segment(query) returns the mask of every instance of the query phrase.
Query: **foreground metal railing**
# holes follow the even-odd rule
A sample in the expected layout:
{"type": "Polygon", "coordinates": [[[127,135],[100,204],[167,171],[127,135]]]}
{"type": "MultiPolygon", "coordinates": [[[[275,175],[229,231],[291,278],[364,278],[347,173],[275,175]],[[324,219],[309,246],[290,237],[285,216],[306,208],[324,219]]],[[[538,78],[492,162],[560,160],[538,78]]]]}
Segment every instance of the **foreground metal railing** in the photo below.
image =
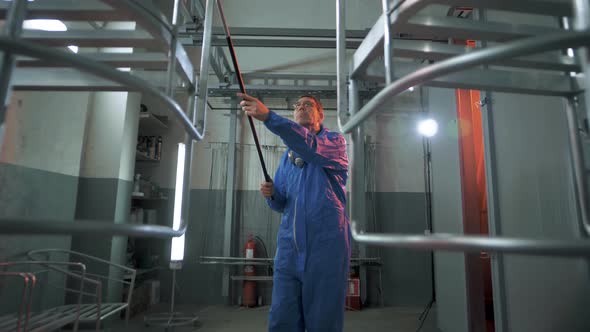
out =
{"type": "MultiPolygon", "coordinates": [[[[184,50],[177,40],[176,15],[171,25],[148,6],[140,6],[137,2],[129,0],[122,1],[105,1],[118,10],[123,10],[137,16],[137,21],[144,26],[160,44],[169,46],[168,86],[165,92],[145,80],[126,72],[121,71],[88,57],[34,44],[20,39],[22,22],[26,14],[27,0],[16,0],[11,3],[5,19],[7,23],[4,35],[0,37],[0,49],[4,51],[1,67],[0,94],[3,103],[0,109],[0,145],[2,141],[2,128],[4,117],[4,109],[12,90],[10,77],[13,73],[16,54],[44,60],[60,66],[76,68],[80,70],[122,85],[131,91],[138,91],[153,98],[166,110],[172,113],[183,127],[187,134],[188,157],[185,163],[185,170],[190,168],[192,157],[192,142],[202,140],[206,129],[206,119],[207,107],[205,103],[196,103],[197,94],[206,96],[207,79],[201,79],[200,83],[204,85],[200,92],[194,86],[198,80],[193,75],[192,68],[184,50]],[[185,90],[190,97],[186,111],[173,98],[172,80],[177,60],[188,84],[185,90]]],[[[170,227],[127,224],[120,220],[115,221],[53,220],[10,218],[0,220],[0,234],[51,234],[55,235],[88,234],[107,236],[121,235],[126,236],[171,238],[180,236],[185,233],[187,226],[187,213],[183,213],[181,225],[177,230],[170,227]]],[[[205,19],[205,35],[211,35],[212,14],[205,19]]],[[[202,47],[203,54],[210,54],[210,36],[202,47]]],[[[183,190],[188,190],[189,175],[183,185],[183,190]]],[[[200,67],[206,69],[209,65],[206,58],[200,67]]],[[[186,200],[182,203],[186,205],[186,200]]]]}
{"type": "MultiPolygon", "coordinates": [[[[567,89],[545,89],[544,94],[564,97],[568,122],[571,158],[572,162],[580,227],[586,236],[590,235],[590,211],[583,158],[575,112],[575,96],[585,92],[588,113],[590,110],[590,76],[586,46],[590,37],[590,8],[587,0],[574,0],[569,5],[565,3],[547,7],[540,6],[534,7],[535,2],[522,3],[518,1],[511,2],[493,1],[481,5],[494,9],[511,10],[522,12],[531,11],[548,15],[568,15],[573,11],[575,20],[574,31],[552,30],[548,34],[542,31],[529,30],[512,27],[514,31],[502,26],[473,22],[473,36],[481,36],[481,39],[503,36],[514,41],[476,50],[467,50],[462,54],[423,67],[397,79],[393,79],[392,50],[391,40],[386,40],[391,33],[390,27],[408,24],[418,26],[418,19],[412,21],[412,17],[423,8],[432,3],[455,4],[455,1],[432,0],[404,0],[396,2],[396,6],[383,5],[383,12],[349,63],[346,58],[345,37],[345,0],[336,0],[337,48],[337,113],[339,129],[344,133],[352,133],[363,124],[368,117],[375,114],[396,96],[415,86],[433,84],[434,80],[445,77],[445,87],[465,88],[465,80],[454,80],[448,76],[479,66],[497,63],[506,60],[552,50],[563,50],[577,47],[581,56],[580,67],[586,74],[581,83],[572,77],[567,89]],[[384,65],[384,75],[386,86],[360,109],[356,101],[358,97],[354,89],[347,90],[347,86],[356,86],[361,77],[375,78],[365,73],[371,62],[379,57],[378,53],[385,54],[384,65]],[[492,31],[493,26],[503,31],[492,31]]],[[[479,237],[473,236],[434,234],[425,236],[394,234],[371,234],[357,231],[357,225],[353,222],[352,233],[355,240],[362,243],[401,248],[471,252],[487,251],[531,255],[558,256],[588,256],[590,252],[590,242],[583,240],[561,240],[479,237]]],[[[500,82],[488,90],[522,92],[504,82],[500,82]]],[[[358,188],[351,188],[351,197],[364,197],[358,188]]],[[[454,26],[445,31],[463,33],[454,26]]],[[[422,20],[423,26],[434,23],[422,20]]],[[[478,78],[469,82],[477,82],[486,78],[478,78]]],[[[354,208],[350,216],[355,220],[354,208]]]]}
{"type": "Polygon", "coordinates": [[[356,241],[368,244],[390,247],[430,251],[434,250],[439,251],[466,252],[479,253],[483,251],[488,252],[540,256],[583,257],[590,257],[590,241],[584,240],[574,240],[536,239],[478,236],[447,234],[415,235],[401,234],[386,234],[366,233],[357,230],[356,222],[352,222],[352,236],[356,241]]]}

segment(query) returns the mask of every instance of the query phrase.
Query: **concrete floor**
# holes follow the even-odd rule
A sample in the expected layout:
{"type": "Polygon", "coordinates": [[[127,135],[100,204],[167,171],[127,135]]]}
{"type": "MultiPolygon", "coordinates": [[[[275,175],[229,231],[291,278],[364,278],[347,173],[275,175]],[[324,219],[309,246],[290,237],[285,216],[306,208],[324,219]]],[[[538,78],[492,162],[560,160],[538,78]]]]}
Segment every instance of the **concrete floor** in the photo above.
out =
{"type": "MultiPolygon", "coordinates": [[[[195,326],[177,327],[167,331],[187,332],[191,331],[208,332],[228,332],[232,331],[251,332],[267,331],[267,319],[269,307],[265,306],[251,309],[240,307],[217,306],[197,307],[185,306],[177,309],[186,313],[196,313],[199,317],[199,322],[195,326]]],[[[348,332],[359,331],[384,332],[416,332],[419,324],[418,318],[424,308],[412,308],[390,307],[388,308],[371,308],[356,312],[347,311],[345,318],[345,326],[344,331],[348,332]]],[[[103,330],[110,332],[164,331],[164,327],[145,326],[143,319],[144,315],[138,315],[130,320],[129,327],[119,320],[103,330]]],[[[420,332],[440,332],[436,327],[436,312],[434,308],[429,314],[420,332]]],[[[161,310],[167,310],[163,306],[161,310]]]]}

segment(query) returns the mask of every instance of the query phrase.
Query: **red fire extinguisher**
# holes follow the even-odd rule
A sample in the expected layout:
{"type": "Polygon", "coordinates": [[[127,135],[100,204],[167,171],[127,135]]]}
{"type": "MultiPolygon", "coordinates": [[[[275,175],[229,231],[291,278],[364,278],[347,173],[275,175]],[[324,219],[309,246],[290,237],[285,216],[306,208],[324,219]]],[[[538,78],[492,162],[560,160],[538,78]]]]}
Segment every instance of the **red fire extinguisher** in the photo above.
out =
{"type": "MultiPolygon", "coordinates": [[[[243,285],[243,301],[242,305],[248,307],[252,307],[256,305],[256,281],[250,280],[244,280],[243,285]]],[[[248,240],[245,245],[245,258],[248,259],[254,258],[256,247],[256,243],[251,233],[248,237],[248,240]]],[[[253,265],[245,265],[244,272],[244,276],[256,276],[255,269],[253,265]]]]}

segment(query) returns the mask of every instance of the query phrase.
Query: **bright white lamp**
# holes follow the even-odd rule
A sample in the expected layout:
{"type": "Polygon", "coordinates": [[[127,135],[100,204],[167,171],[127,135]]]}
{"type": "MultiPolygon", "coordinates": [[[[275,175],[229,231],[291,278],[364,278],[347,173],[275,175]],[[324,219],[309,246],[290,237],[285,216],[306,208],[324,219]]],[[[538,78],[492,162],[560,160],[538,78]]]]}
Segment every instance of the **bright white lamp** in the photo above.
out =
{"type": "MultiPolygon", "coordinates": [[[[62,21],[54,19],[34,19],[30,20],[25,20],[23,23],[23,29],[30,30],[55,31],[67,31],[67,27],[62,21]]],[[[71,45],[67,47],[73,52],[76,53],[78,52],[78,46],[71,45]]]]}
{"type": "MultiPolygon", "coordinates": [[[[185,144],[181,143],[178,143],[178,155],[177,160],[176,181],[173,216],[173,229],[176,230],[180,229],[182,213],[183,189],[185,165],[185,159],[186,151],[185,144]]],[[[170,262],[171,268],[177,266],[184,259],[184,252],[185,234],[181,236],[172,238],[170,262]]]]}
{"type": "Polygon", "coordinates": [[[434,120],[430,118],[429,119],[425,119],[420,121],[418,124],[417,129],[420,134],[424,136],[429,138],[435,136],[438,131],[438,123],[434,120]]]}

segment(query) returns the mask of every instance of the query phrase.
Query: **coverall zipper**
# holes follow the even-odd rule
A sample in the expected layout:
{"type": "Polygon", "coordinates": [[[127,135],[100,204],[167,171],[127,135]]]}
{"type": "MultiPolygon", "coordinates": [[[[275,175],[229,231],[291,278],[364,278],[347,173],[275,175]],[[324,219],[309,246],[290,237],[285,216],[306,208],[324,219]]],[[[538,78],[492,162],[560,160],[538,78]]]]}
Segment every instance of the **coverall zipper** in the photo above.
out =
{"type": "Polygon", "coordinates": [[[299,250],[296,237],[296,222],[297,204],[298,198],[297,196],[295,203],[295,208],[293,220],[293,238],[295,246],[297,252],[299,252],[299,250]]]}

